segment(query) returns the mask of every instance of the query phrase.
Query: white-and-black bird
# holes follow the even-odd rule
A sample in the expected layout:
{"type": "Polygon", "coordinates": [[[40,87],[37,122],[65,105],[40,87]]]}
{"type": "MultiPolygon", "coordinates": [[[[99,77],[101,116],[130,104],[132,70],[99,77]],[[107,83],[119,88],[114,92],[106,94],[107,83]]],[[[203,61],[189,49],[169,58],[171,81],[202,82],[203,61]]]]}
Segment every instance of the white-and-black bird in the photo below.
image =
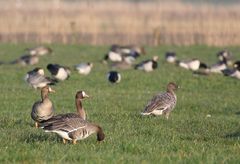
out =
{"type": "Polygon", "coordinates": [[[75,65],[75,69],[77,70],[79,74],[87,75],[91,72],[93,65],[93,63],[88,62],[86,63],[82,63],[75,65]]]}
{"type": "Polygon", "coordinates": [[[107,61],[114,62],[121,62],[123,59],[122,55],[119,53],[112,51],[110,51],[104,56],[103,63],[107,63],[107,61]]]}
{"type": "Polygon", "coordinates": [[[112,83],[119,83],[121,81],[121,77],[120,73],[119,73],[116,71],[110,71],[109,73],[108,71],[107,77],[108,81],[112,83]]]}
{"type": "Polygon", "coordinates": [[[52,80],[51,78],[47,77],[44,76],[44,70],[41,68],[36,68],[26,73],[25,78],[24,78],[27,83],[31,86],[36,89],[38,88],[42,88],[48,85],[54,85],[56,81],[52,80]]]}
{"type": "Polygon", "coordinates": [[[144,110],[141,114],[144,115],[165,115],[165,116],[168,120],[171,111],[173,110],[176,105],[177,99],[176,95],[174,91],[175,91],[179,88],[175,83],[171,82],[169,83],[168,83],[166,92],[162,93],[160,93],[156,95],[149,101],[144,110]]]}
{"type": "Polygon", "coordinates": [[[142,70],[146,72],[150,72],[156,69],[158,66],[157,59],[158,61],[158,56],[154,56],[153,59],[149,60],[146,60],[140,63],[135,66],[135,69],[142,70]]]}
{"type": "Polygon", "coordinates": [[[177,58],[176,57],[176,53],[174,52],[166,52],[165,56],[165,60],[169,63],[176,63],[177,58]]]}
{"type": "Polygon", "coordinates": [[[235,67],[232,69],[228,69],[222,70],[222,73],[226,76],[232,77],[238,79],[240,79],[240,61],[236,61],[233,66],[235,67]]]}
{"type": "Polygon", "coordinates": [[[210,68],[210,72],[215,73],[222,73],[222,71],[228,68],[227,63],[227,59],[223,57],[222,60],[221,60],[217,63],[211,66],[210,68]]]}
{"type": "Polygon", "coordinates": [[[182,68],[193,71],[197,71],[199,69],[201,61],[200,63],[200,60],[196,59],[190,59],[192,60],[182,61],[177,61],[178,66],[182,67],[182,68]]]}
{"type": "Polygon", "coordinates": [[[55,79],[58,80],[63,81],[69,78],[70,76],[71,71],[70,70],[68,67],[62,66],[58,64],[48,64],[47,67],[48,70],[55,79]]]}

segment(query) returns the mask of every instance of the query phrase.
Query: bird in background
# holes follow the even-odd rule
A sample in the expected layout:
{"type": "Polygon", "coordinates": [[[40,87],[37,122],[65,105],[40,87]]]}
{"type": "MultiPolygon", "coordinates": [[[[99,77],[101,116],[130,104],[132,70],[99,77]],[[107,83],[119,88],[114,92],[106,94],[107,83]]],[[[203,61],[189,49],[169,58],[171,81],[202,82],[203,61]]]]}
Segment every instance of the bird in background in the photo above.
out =
{"type": "Polygon", "coordinates": [[[58,80],[63,81],[69,78],[71,73],[70,68],[68,67],[57,64],[48,64],[47,67],[48,70],[51,74],[54,79],[58,80]]]}
{"type": "Polygon", "coordinates": [[[107,74],[107,78],[110,83],[119,83],[121,80],[121,74],[119,72],[115,71],[109,71],[107,74]]]}
{"type": "Polygon", "coordinates": [[[146,72],[150,72],[158,68],[158,64],[157,59],[158,61],[158,56],[153,56],[153,58],[148,60],[143,61],[140,63],[136,65],[135,64],[135,69],[140,70],[142,70],[146,72]]]}
{"type": "Polygon", "coordinates": [[[28,85],[29,85],[35,89],[40,88],[42,88],[48,85],[53,85],[57,82],[49,77],[46,77],[44,73],[44,69],[38,67],[28,72],[27,73],[24,78],[24,79],[28,85]]]}

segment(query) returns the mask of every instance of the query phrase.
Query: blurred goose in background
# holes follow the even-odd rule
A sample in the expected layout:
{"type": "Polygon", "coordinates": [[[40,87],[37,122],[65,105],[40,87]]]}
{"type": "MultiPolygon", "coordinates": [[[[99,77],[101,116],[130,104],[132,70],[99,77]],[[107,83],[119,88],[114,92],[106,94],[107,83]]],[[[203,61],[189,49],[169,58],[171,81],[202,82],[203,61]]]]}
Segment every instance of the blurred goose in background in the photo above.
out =
{"type": "Polygon", "coordinates": [[[70,76],[70,72],[71,74],[70,68],[63,66],[62,66],[58,64],[48,64],[47,67],[48,70],[55,79],[58,80],[63,81],[69,78],[70,76]]]}
{"type": "Polygon", "coordinates": [[[206,66],[208,65],[202,62],[201,61],[198,69],[199,70],[193,71],[193,74],[198,75],[209,75],[210,74],[210,70],[208,66],[206,66]]]}
{"type": "Polygon", "coordinates": [[[122,55],[119,53],[113,51],[109,51],[111,52],[108,52],[105,56],[103,60],[103,64],[104,62],[106,65],[107,61],[116,62],[121,62],[123,59],[122,55]]]}
{"type": "Polygon", "coordinates": [[[56,81],[52,80],[51,78],[47,77],[44,76],[44,70],[41,68],[36,68],[28,72],[27,73],[25,76],[24,80],[31,86],[36,89],[38,88],[42,88],[48,85],[54,85],[56,81]]]}
{"type": "Polygon", "coordinates": [[[39,122],[50,119],[54,114],[54,110],[53,105],[51,101],[48,97],[48,94],[51,92],[56,92],[49,87],[50,86],[46,86],[41,89],[41,100],[39,101],[37,101],[33,104],[32,109],[31,116],[32,118],[35,122],[35,127],[38,128],[39,122]]]}
{"type": "Polygon", "coordinates": [[[33,65],[37,64],[39,61],[39,59],[37,55],[24,55],[19,58],[9,63],[12,64],[18,64],[22,66],[33,65]]]}
{"type": "Polygon", "coordinates": [[[31,55],[42,56],[49,54],[51,54],[53,52],[51,48],[43,46],[37,46],[39,47],[29,48],[26,49],[27,53],[31,55]]]}
{"type": "Polygon", "coordinates": [[[158,61],[158,56],[154,56],[153,59],[149,60],[146,60],[140,63],[135,66],[135,69],[142,70],[146,72],[150,72],[157,68],[158,66],[157,59],[158,61]]]}
{"type": "Polygon", "coordinates": [[[168,120],[171,111],[173,110],[176,105],[177,99],[176,95],[174,91],[175,91],[179,88],[175,83],[171,82],[169,83],[168,83],[166,92],[162,93],[160,93],[155,96],[149,101],[144,110],[141,114],[144,115],[165,115],[165,116],[168,120]]]}
{"type": "Polygon", "coordinates": [[[112,83],[119,83],[121,81],[121,77],[120,73],[119,73],[116,71],[110,71],[109,73],[108,71],[107,77],[108,81],[112,83]]]}
{"type": "Polygon", "coordinates": [[[123,69],[121,70],[131,69],[132,67],[132,63],[128,62],[124,60],[120,62],[116,62],[111,65],[111,68],[114,69],[123,69]]]}
{"type": "Polygon", "coordinates": [[[140,46],[133,45],[123,46],[117,45],[115,44],[111,46],[110,51],[116,52],[121,54],[124,55],[131,55],[137,57],[141,55],[147,54],[146,53],[144,47],[140,46]]]}
{"type": "Polygon", "coordinates": [[[232,66],[232,61],[231,60],[233,56],[231,52],[226,49],[223,50],[217,53],[217,57],[219,61],[227,60],[226,61],[227,66],[232,66]]]}
{"type": "Polygon", "coordinates": [[[174,52],[166,52],[165,56],[165,60],[169,63],[176,63],[177,58],[176,57],[176,53],[174,52]]]}
{"type": "Polygon", "coordinates": [[[188,70],[195,71],[199,69],[201,61],[200,63],[200,60],[196,59],[190,59],[192,60],[184,61],[177,61],[178,66],[179,66],[188,70]]]}
{"type": "Polygon", "coordinates": [[[227,63],[227,59],[223,57],[222,60],[221,60],[217,63],[211,66],[210,68],[210,72],[215,73],[222,73],[222,71],[228,68],[227,63]]]}
{"type": "Polygon", "coordinates": [[[94,64],[89,62],[87,63],[82,63],[75,65],[75,69],[77,70],[79,74],[87,75],[91,72],[93,65],[94,64]]]}
{"type": "Polygon", "coordinates": [[[71,140],[75,145],[77,141],[78,140],[82,140],[88,137],[93,133],[97,133],[97,140],[100,141],[104,140],[105,135],[104,134],[102,129],[99,125],[91,123],[82,118],[82,113],[79,111],[82,111],[82,105],[81,101],[86,97],[88,97],[88,95],[83,91],[79,91],[76,93],[75,100],[76,104],[78,113],[73,113],[61,114],[54,116],[48,120],[41,122],[41,126],[45,131],[46,132],[52,132],[56,133],[63,138],[63,143],[65,144],[67,140],[71,140]]]}
{"type": "Polygon", "coordinates": [[[227,69],[229,68],[222,70],[222,73],[226,76],[232,77],[235,78],[240,79],[240,61],[238,61],[234,63],[234,68],[232,69],[227,69]]]}

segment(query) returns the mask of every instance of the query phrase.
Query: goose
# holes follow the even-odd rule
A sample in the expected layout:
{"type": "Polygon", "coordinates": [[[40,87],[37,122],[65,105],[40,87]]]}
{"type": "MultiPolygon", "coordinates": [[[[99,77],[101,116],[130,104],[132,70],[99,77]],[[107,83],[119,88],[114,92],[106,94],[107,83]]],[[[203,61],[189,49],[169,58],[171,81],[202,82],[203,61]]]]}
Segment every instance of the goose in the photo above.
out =
{"type": "Polygon", "coordinates": [[[42,88],[48,85],[54,85],[56,81],[52,80],[51,78],[47,77],[44,76],[44,70],[41,68],[38,67],[28,72],[27,73],[24,78],[25,81],[31,86],[35,89],[40,88],[42,88]]]}
{"type": "Polygon", "coordinates": [[[176,53],[174,52],[166,52],[165,56],[165,60],[169,63],[175,63],[176,61],[176,53]]]}
{"type": "Polygon", "coordinates": [[[116,71],[110,71],[109,73],[108,71],[107,77],[108,81],[112,83],[119,83],[121,81],[121,77],[120,73],[119,73],[116,71]]]}
{"type": "Polygon", "coordinates": [[[67,140],[73,141],[71,142],[76,145],[77,140],[82,140],[88,137],[93,133],[97,133],[97,140],[100,141],[104,140],[105,136],[102,129],[99,125],[92,123],[89,122],[84,119],[83,118],[81,111],[83,111],[81,102],[84,98],[89,97],[84,91],[77,91],[75,99],[78,112],[79,113],[73,113],[61,114],[54,116],[48,120],[41,122],[41,126],[45,132],[51,132],[56,133],[63,138],[63,143],[65,144],[67,140]]]}
{"type": "Polygon", "coordinates": [[[127,61],[123,60],[125,61],[119,62],[114,63],[111,65],[112,69],[121,69],[125,70],[133,68],[132,67],[132,66],[131,62],[127,61]]]}
{"type": "Polygon", "coordinates": [[[46,86],[41,89],[41,100],[34,103],[32,107],[31,117],[35,122],[35,127],[38,128],[39,126],[39,122],[50,119],[54,114],[54,108],[52,103],[50,99],[48,98],[48,94],[51,92],[56,92],[49,87],[50,86],[46,86]]]}
{"type": "Polygon", "coordinates": [[[176,94],[173,92],[175,91],[179,88],[175,83],[171,82],[167,84],[167,91],[163,93],[160,93],[156,95],[149,101],[144,110],[141,114],[144,115],[165,115],[165,116],[168,120],[171,111],[173,110],[176,105],[177,99],[176,94]]]}
{"type": "Polygon", "coordinates": [[[63,81],[69,78],[70,76],[71,71],[70,70],[68,67],[63,66],[56,64],[48,64],[47,67],[48,70],[55,79],[58,80],[63,81]]]}
{"type": "Polygon", "coordinates": [[[115,45],[113,45],[110,47],[110,51],[116,52],[122,54],[126,54],[136,56],[140,56],[142,54],[146,54],[144,47],[140,46],[128,45],[130,46],[122,46],[114,44],[115,45]]]}
{"type": "Polygon", "coordinates": [[[222,58],[224,59],[215,64],[210,67],[210,72],[215,73],[222,73],[223,70],[227,69],[227,59],[226,58],[222,58]]]}
{"type": "Polygon", "coordinates": [[[31,55],[43,56],[47,54],[51,54],[52,53],[52,49],[48,47],[43,46],[40,46],[32,48],[27,48],[26,51],[31,55]]]}
{"type": "Polygon", "coordinates": [[[93,63],[87,62],[89,63],[82,63],[75,65],[75,69],[77,70],[79,74],[88,75],[90,73],[93,66],[93,63]]]}
{"type": "Polygon", "coordinates": [[[201,61],[200,63],[200,60],[196,59],[190,59],[192,60],[184,61],[177,61],[178,66],[179,66],[188,70],[195,71],[199,69],[201,61]]]}
{"type": "Polygon", "coordinates": [[[39,59],[37,55],[24,55],[19,58],[9,63],[12,64],[18,64],[22,66],[33,65],[37,64],[39,61],[39,59]]]}
{"type": "Polygon", "coordinates": [[[122,55],[119,53],[113,51],[109,51],[111,52],[108,52],[105,56],[103,60],[103,63],[107,63],[107,61],[116,62],[121,62],[123,59],[122,55]]]}
{"type": "Polygon", "coordinates": [[[232,54],[231,52],[226,49],[223,50],[217,53],[217,57],[219,60],[220,61],[226,60],[227,67],[228,66],[232,66],[232,60],[231,60],[233,55],[232,54]]]}
{"type": "Polygon", "coordinates": [[[158,61],[158,56],[154,56],[153,59],[149,60],[146,60],[140,63],[135,66],[135,69],[142,70],[146,72],[150,72],[157,68],[158,66],[157,59],[158,61]]]}
{"type": "Polygon", "coordinates": [[[235,78],[240,79],[240,62],[238,61],[234,63],[234,68],[232,69],[228,69],[222,70],[222,73],[226,76],[232,77],[235,78]]]}
{"type": "Polygon", "coordinates": [[[202,62],[201,61],[198,69],[199,70],[193,71],[193,74],[198,75],[209,75],[210,74],[210,70],[208,66],[206,66],[208,65],[202,62]]]}

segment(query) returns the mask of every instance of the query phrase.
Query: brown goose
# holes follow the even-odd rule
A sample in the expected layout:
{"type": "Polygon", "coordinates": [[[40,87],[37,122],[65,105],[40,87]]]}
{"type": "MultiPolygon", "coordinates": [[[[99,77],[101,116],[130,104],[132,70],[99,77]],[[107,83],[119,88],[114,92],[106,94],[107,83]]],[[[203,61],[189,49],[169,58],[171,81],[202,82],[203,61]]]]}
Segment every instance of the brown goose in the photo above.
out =
{"type": "Polygon", "coordinates": [[[53,105],[51,101],[48,97],[49,92],[56,92],[49,87],[50,86],[46,86],[41,89],[41,96],[42,100],[38,101],[33,104],[32,109],[31,116],[32,118],[35,122],[35,127],[38,128],[39,121],[40,122],[44,120],[47,120],[53,116],[54,114],[54,110],[53,105]]]}
{"type": "Polygon", "coordinates": [[[74,113],[60,114],[53,117],[48,120],[44,121],[41,123],[41,127],[46,131],[44,132],[52,132],[56,133],[62,137],[63,138],[63,142],[65,145],[66,141],[67,140],[71,140],[75,145],[77,140],[82,140],[88,137],[93,133],[97,133],[97,140],[100,141],[104,140],[105,135],[104,134],[102,129],[99,125],[91,123],[85,120],[85,113],[82,107],[81,100],[85,98],[86,97],[90,97],[83,91],[78,91],[76,95],[76,104],[78,112],[79,113],[74,113]]]}
{"type": "Polygon", "coordinates": [[[174,108],[176,104],[177,100],[176,94],[174,92],[178,87],[175,83],[171,82],[167,84],[167,91],[164,93],[162,93],[158,94],[151,99],[146,106],[144,110],[141,114],[144,115],[151,115],[149,114],[158,115],[165,115],[168,120],[168,118],[170,113],[174,108]]]}

